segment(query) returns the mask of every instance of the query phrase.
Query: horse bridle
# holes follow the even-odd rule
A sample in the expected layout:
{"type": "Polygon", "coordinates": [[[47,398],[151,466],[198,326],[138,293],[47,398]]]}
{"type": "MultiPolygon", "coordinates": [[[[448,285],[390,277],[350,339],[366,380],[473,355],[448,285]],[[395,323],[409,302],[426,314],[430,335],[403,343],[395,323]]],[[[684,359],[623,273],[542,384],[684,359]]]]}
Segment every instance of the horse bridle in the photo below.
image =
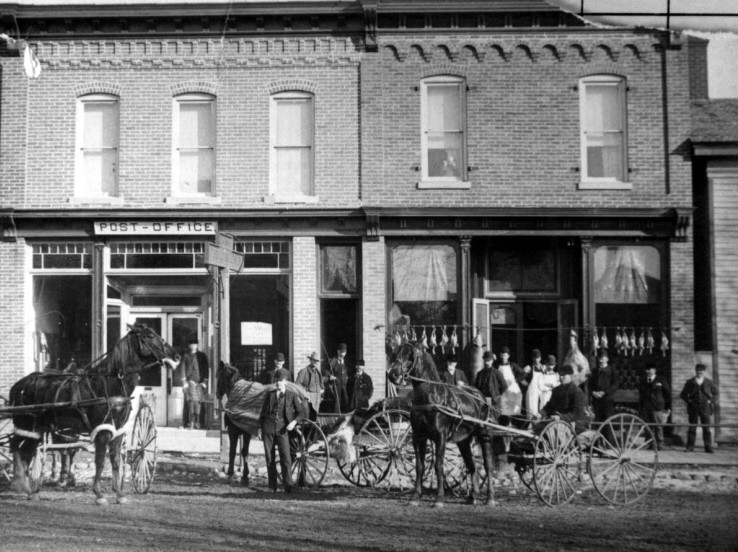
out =
{"type": "Polygon", "coordinates": [[[410,380],[418,379],[417,377],[410,375],[418,362],[422,362],[422,353],[418,354],[419,348],[408,343],[407,346],[412,348],[413,352],[413,360],[404,360],[398,361],[401,367],[399,384],[406,385],[407,381],[410,380]],[[410,368],[406,369],[409,364],[410,368]]]}

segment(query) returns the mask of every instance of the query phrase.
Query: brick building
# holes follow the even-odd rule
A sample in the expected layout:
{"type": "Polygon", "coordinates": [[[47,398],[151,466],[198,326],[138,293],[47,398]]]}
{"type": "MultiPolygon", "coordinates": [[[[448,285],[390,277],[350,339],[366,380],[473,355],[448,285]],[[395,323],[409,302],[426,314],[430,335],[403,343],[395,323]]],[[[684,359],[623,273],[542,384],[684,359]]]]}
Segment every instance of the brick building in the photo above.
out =
{"type": "MultiPolygon", "coordinates": [[[[704,98],[705,42],[660,31],[593,28],[541,0],[521,2],[296,1],[274,4],[251,2],[180,2],[177,7],[131,2],[109,7],[73,3],[54,7],[20,2],[0,13],[3,33],[27,38],[42,64],[39,79],[26,78],[22,44],[1,46],[0,193],[4,238],[0,251],[3,281],[0,309],[12,323],[2,343],[8,361],[0,376],[0,393],[22,374],[50,363],[84,362],[101,354],[132,320],[152,323],[178,347],[197,336],[208,352],[254,374],[280,350],[296,370],[312,350],[328,358],[340,341],[348,342],[350,358],[364,358],[379,397],[384,393],[385,340],[396,333],[426,339],[440,359],[457,342],[460,349],[478,334],[493,351],[509,345],[517,362],[527,362],[531,348],[564,358],[574,328],[579,348],[592,359],[603,334],[624,382],[619,400],[632,404],[639,372],[651,360],[677,385],[691,372],[695,357],[691,220],[690,99],[704,98]],[[220,232],[230,235],[245,261],[239,273],[206,269],[204,251],[220,232]]],[[[167,405],[159,422],[175,424],[181,404],[177,379],[164,374],[147,382],[167,405]]],[[[686,417],[675,400],[675,420],[686,417]]]]}

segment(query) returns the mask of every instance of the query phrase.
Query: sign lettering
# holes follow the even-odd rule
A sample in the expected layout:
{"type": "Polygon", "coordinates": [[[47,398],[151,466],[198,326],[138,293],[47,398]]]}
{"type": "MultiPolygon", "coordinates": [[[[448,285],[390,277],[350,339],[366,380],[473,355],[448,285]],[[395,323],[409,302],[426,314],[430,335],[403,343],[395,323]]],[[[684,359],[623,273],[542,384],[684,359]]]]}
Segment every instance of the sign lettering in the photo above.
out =
{"type": "Polygon", "coordinates": [[[217,231],[217,223],[213,221],[107,221],[94,223],[96,235],[169,235],[173,236],[180,235],[215,235],[217,231]]]}

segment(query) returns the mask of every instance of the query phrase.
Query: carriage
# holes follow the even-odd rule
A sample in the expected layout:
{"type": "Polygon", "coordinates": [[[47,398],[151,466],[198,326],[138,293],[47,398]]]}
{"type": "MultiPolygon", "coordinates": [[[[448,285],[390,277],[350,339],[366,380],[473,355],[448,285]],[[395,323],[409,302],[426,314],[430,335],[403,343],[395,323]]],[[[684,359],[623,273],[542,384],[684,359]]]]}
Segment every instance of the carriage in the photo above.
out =
{"type": "Polygon", "coordinates": [[[132,483],[135,493],[147,493],[154,476],[156,465],[156,427],[150,405],[135,396],[135,388],[141,373],[150,370],[160,370],[162,364],[174,369],[179,361],[179,354],[151,329],[144,326],[131,326],[129,332],[116,343],[112,350],[83,368],[68,373],[57,371],[30,373],[11,387],[9,398],[0,405],[0,473],[11,481],[8,465],[12,451],[14,475],[10,487],[31,497],[37,493],[42,483],[45,465],[54,452],[62,452],[62,472],[67,459],[71,462],[75,452],[92,444],[95,449],[96,470],[92,488],[99,504],[107,504],[100,485],[105,455],[109,453],[113,474],[113,489],[120,504],[126,501],[123,490],[124,470],[120,469],[121,463],[130,465],[132,483]]]}

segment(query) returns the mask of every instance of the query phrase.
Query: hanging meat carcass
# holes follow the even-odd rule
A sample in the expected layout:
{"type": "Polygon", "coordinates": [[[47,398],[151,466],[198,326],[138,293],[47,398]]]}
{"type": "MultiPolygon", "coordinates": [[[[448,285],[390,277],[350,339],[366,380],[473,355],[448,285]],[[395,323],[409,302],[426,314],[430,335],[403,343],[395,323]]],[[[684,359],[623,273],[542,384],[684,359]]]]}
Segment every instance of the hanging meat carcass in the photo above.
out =
{"type": "Polygon", "coordinates": [[[609,345],[607,336],[606,332],[606,328],[602,327],[602,333],[600,339],[600,348],[606,352],[608,351],[608,347],[609,345]]]}
{"type": "Polygon", "coordinates": [[[615,349],[616,353],[621,354],[622,354],[623,348],[623,338],[622,334],[621,329],[619,326],[616,330],[615,335],[615,349]]]}
{"type": "Polygon", "coordinates": [[[653,334],[650,327],[648,327],[646,333],[646,347],[649,352],[649,354],[652,354],[655,347],[655,342],[653,334]]]}
{"type": "Polygon", "coordinates": [[[639,355],[643,356],[643,352],[645,348],[645,331],[644,333],[642,329],[641,332],[637,339],[639,355]]]}
{"type": "Polygon", "coordinates": [[[429,333],[430,335],[428,344],[431,350],[431,354],[435,355],[437,346],[436,335],[436,327],[432,326],[430,331],[429,333]]]}
{"type": "Polygon", "coordinates": [[[578,334],[572,329],[570,332],[569,349],[564,358],[564,364],[570,364],[574,369],[573,381],[578,385],[580,385],[586,381],[590,375],[590,365],[585,355],[580,350],[578,346],[578,334]]]}
{"type": "Polygon", "coordinates": [[[484,343],[480,332],[477,331],[475,338],[467,345],[464,352],[465,366],[465,373],[470,384],[474,385],[477,375],[484,367],[483,355],[484,353],[484,343]]]}
{"type": "Polygon", "coordinates": [[[667,352],[669,349],[669,340],[667,336],[666,329],[667,328],[663,328],[662,330],[661,337],[661,344],[660,349],[662,352],[662,356],[665,357],[667,352]]]}
{"type": "Polygon", "coordinates": [[[452,349],[452,352],[455,353],[458,346],[458,337],[456,329],[456,326],[454,326],[452,333],[450,337],[450,342],[449,344],[452,349]]]}
{"type": "Polygon", "coordinates": [[[592,353],[593,355],[597,355],[597,353],[600,348],[600,340],[596,328],[594,328],[592,332],[592,353]]]}
{"type": "Polygon", "coordinates": [[[447,328],[445,324],[442,328],[442,335],[440,343],[441,350],[441,354],[445,354],[445,349],[447,345],[449,340],[447,332],[447,328]]]}
{"type": "Polygon", "coordinates": [[[629,348],[631,351],[631,356],[635,356],[637,348],[637,340],[634,328],[631,328],[631,331],[628,337],[628,342],[629,348]]]}
{"type": "Polygon", "coordinates": [[[425,330],[425,328],[423,325],[421,333],[418,340],[423,348],[424,349],[428,349],[428,345],[427,338],[425,330]]]}

